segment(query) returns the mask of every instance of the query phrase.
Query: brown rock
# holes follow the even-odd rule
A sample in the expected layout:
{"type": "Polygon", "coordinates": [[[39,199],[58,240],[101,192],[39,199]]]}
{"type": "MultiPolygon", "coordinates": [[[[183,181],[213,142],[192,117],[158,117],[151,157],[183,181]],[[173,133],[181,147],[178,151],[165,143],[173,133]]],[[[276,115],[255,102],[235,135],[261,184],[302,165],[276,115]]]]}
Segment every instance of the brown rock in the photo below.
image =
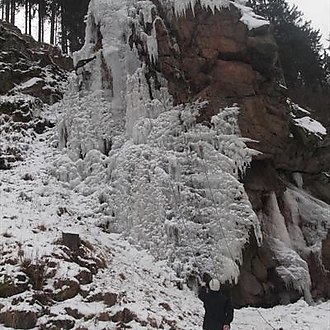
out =
{"type": "Polygon", "coordinates": [[[71,319],[66,319],[60,318],[62,319],[51,319],[50,321],[43,325],[41,325],[41,330],[59,330],[57,329],[65,330],[69,330],[73,328],[75,324],[75,321],[71,319]]]}
{"type": "Polygon", "coordinates": [[[249,36],[246,41],[250,59],[250,62],[253,68],[263,74],[267,75],[271,73],[274,67],[278,60],[278,48],[274,36],[268,32],[263,35],[253,36],[249,36]]]}
{"type": "Polygon", "coordinates": [[[83,314],[78,311],[78,309],[73,309],[69,307],[65,307],[65,310],[68,315],[71,316],[76,319],[80,319],[84,317],[84,314],[83,314]]]}
{"type": "Polygon", "coordinates": [[[72,251],[77,253],[79,252],[79,248],[81,243],[80,239],[79,234],[73,233],[67,233],[63,232],[62,235],[62,240],[63,244],[70,248],[72,251]]]}
{"type": "Polygon", "coordinates": [[[240,276],[240,285],[242,289],[247,295],[251,296],[255,296],[262,295],[263,291],[263,289],[262,285],[261,285],[253,274],[244,270],[242,270],[240,276]]]}
{"type": "Polygon", "coordinates": [[[105,293],[100,293],[94,294],[88,297],[87,299],[89,302],[98,301],[103,301],[106,305],[110,307],[116,304],[117,303],[118,295],[114,293],[107,292],[105,293]]]}
{"type": "Polygon", "coordinates": [[[136,317],[136,315],[128,309],[126,308],[122,309],[124,310],[118,312],[110,318],[114,322],[128,323],[135,319],[136,317]]]}
{"type": "Polygon", "coordinates": [[[55,288],[57,292],[54,296],[54,300],[59,301],[64,301],[71,298],[75,297],[78,293],[80,289],[79,282],[68,279],[59,279],[61,280],[57,280],[54,284],[54,288],[55,288]]]}
{"type": "Polygon", "coordinates": [[[0,323],[2,323],[5,327],[9,327],[17,329],[31,329],[35,327],[37,322],[37,315],[35,312],[29,311],[13,310],[12,310],[0,313],[0,323]]]}
{"type": "Polygon", "coordinates": [[[256,80],[256,76],[253,71],[250,65],[244,63],[233,61],[228,61],[218,60],[214,69],[213,74],[214,78],[221,81],[234,83],[238,83],[247,84],[253,86],[256,80]]]}
{"type": "Polygon", "coordinates": [[[97,320],[100,321],[107,322],[111,321],[111,317],[109,313],[105,312],[100,313],[97,317],[97,320]]]}
{"type": "Polygon", "coordinates": [[[267,269],[263,263],[261,261],[257,255],[254,259],[253,257],[252,264],[251,262],[252,270],[251,268],[252,273],[259,281],[266,282],[267,280],[267,269]]]}
{"type": "Polygon", "coordinates": [[[161,302],[163,303],[159,303],[159,306],[163,307],[166,311],[168,311],[172,310],[169,304],[165,302],[161,302]]]}
{"type": "Polygon", "coordinates": [[[79,271],[78,275],[75,276],[75,277],[79,282],[82,285],[88,284],[92,282],[93,278],[93,275],[90,270],[86,269],[83,269],[79,271]]]}
{"type": "Polygon", "coordinates": [[[322,241],[322,258],[323,264],[326,270],[329,271],[330,271],[330,253],[329,255],[330,247],[330,234],[328,231],[328,234],[326,238],[322,241]]]}
{"type": "Polygon", "coordinates": [[[158,328],[158,323],[156,319],[152,318],[149,316],[147,320],[148,324],[153,328],[159,329],[158,328]]]}
{"type": "Polygon", "coordinates": [[[5,298],[10,297],[23,292],[27,289],[28,285],[27,281],[25,279],[22,281],[13,280],[12,278],[6,275],[5,274],[2,281],[0,284],[0,298],[5,298]]]}

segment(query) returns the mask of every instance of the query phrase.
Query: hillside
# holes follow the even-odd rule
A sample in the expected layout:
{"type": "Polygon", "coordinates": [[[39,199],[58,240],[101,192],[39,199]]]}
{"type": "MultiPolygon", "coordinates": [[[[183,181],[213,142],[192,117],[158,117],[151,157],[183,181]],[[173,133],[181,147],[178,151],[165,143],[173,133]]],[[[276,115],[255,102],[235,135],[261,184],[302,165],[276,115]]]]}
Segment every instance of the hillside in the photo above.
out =
{"type": "Polygon", "coordinates": [[[1,238],[0,283],[0,323],[10,328],[47,329],[200,329],[203,315],[202,306],[195,293],[200,278],[205,274],[218,277],[231,296],[237,311],[233,329],[289,328],[295,330],[309,328],[327,329],[329,306],[329,300],[330,169],[329,134],[321,123],[312,118],[311,114],[287,98],[277,60],[277,48],[268,23],[245,6],[245,1],[176,1],[91,0],[87,18],[86,41],[84,47],[74,55],[75,72],[70,72],[70,59],[62,57],[56,50],[36,43],[8,24],[0,24],[1,39],[13,41],[1,44],[1,75],[7,78],[2,80],[0,102],[1,238]]]}

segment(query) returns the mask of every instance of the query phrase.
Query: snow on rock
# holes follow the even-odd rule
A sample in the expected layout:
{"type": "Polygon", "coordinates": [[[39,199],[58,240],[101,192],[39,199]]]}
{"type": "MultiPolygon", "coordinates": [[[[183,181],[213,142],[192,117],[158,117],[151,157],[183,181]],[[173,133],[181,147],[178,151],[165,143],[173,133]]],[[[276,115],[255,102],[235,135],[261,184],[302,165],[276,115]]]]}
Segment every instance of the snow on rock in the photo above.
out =
{"type": "Polygon", "coordinates": [[[148,325],[165,329],[186,329],[199,329],[202,321],[202,307],[195,294],[182,283],[182,291],[177,287],[181,282],[173,271],[162,262],[158,262],[144,251],[135,248],[117,234],[104,233],[102,229],[95,227],[95,220],[99,216],[91,211],[93,201],[64,187],[50,175],[49,166],[54,156],[59,151],[49,146],[56,131],[53,129],[41,135],[31,147],[31,151],[24,162],[20,163],[16,168],[6,171],[2,174],[0,208],[1,212],[0,233],[0,307],[1,323],[6,322],[8,329],[27,326],[31,329],[69,327],[74,329],[85,328],[99,330],[106,327],[115,328],[118,324],[129,323],[132,328],[139,330],[148,325]],[[76,256],[61,242],[62,232],[73,232],[79,234],[82,243],[76,256]],[[123,311],[133,319],[124,319],[120,322],[123,311]],[[5,319],[9,315],[16,322],[5,319]],[[23,319],[19,322],[21,314],[23,319]]]}
{"type": "Polygon", "coordinates": [[[327,131],[325,127],[319,122],[315,120],[308,116],[304,116],[306,117],[298,118],[293,118],[293,120],[297,126],[299,126],[303,128],[309,134],[313,134],[317,136],[321,139],[325,136],[327,135],[327,131]]]}
{"type": "Polygon", "coordinates": [[[285,192],[286,203],[289,207],[292,215],[293,223],[289,224],[288,229],[290,233],[291,239],[294,244],[299,251],[303,250],[304,252],[311,251],[321,253],[321,242],[325,239],[330,228],[330,205],[310,196],[306,191],[292,187],[285,192]],[[301,240],[300,230],[304,235],[304,241],[301,240]]]}
{"type": "Polygon", "coordinates": [[[245,5],[247,1],[248,0],[236,0],[234,4],[241,11],[242,15],[243,16],[239,19],[249,28],[247,29],[252,30],[262,26],[269,25],[269,22],[262,17],[262,16],[255,14],[251,8],[245,5]]]}
{"type": "Polygon", "coordinates": [[[310,117],[311,113],[307,110],[294,103],[290,100],[288,100],[288,103],[292,110],[291,115],[293,124],[298,127],[302,128],[305,133],[306,131],[307,135],[314,135],[320,139],[321,140],[323,140],[327,134],[327,130],[326,129],[321,123],[314,119],[310,117]]]}
{"type": "Polygon", "coordinates": [[[284,192],[284,202],[290,214],[290,220],[284,218],[279,209],[278,202],[274,193],[270,196],[266,211],[260,215],[264,237],[264,241],[270,246],[279,265],[276,269],[277,274],[280,276],[288,288],[291,287],[303,293],[307,302],[311,302],[310,290],[311,282],[308,265],[306,261],[312,252],[321,261],[322,255],[322,241],[326,238],[330,228],[330,209],[329,205],[313,197],[300,188],[291,186],[284,192]]]}
{"type": "Polygon", "coordinates": [[[25,89],[31,87],[39,82],[43,81],[43,79],[36,77],[34,77],[25,82],[21,84],[16,88],[18,89],[25,89]]]}

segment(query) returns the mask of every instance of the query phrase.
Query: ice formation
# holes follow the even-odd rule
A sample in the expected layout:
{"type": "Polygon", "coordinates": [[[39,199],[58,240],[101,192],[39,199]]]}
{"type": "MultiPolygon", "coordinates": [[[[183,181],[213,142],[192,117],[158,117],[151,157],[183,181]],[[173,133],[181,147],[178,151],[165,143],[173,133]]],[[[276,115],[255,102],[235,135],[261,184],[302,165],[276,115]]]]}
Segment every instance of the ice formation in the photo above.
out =
{"type": "MultiPolygon", "coordinates": [[[[138,60],[137,49],[128,47],[129,27],[134,25],[136,31],[144,39],[144,24],[152,22],[152,11],[154,7],[150,1],[96,1],[91,1],[88,18],[86,43],[82,50],[75,55],[76,60],[97,55],[96,61],[89,62],[85,69],[89,74],[87,81],[72,82],[71,90],[57,108],[59,120],[59,144],[61,151],[56,160],[53,170],[54,175],[78,193],[91,196],[95,201],[93,208],[99,213],[98,224],[110,231],[120,232],[133,242],[151,251],[157,258],[167,260],[181,276],[187,271],[204,269],[220,277],[222,281],[236,281],[239,274],[238,265],[242,260],[242,249],[249,239],[250,231],[255,229],[257,238],[261,240],[258,221],[238,176],[245,170],[256,151],[247,148],[244,139],[240,137],[236,118],[239,110],[238,106],[222,109],[212,119],[212,128],[196,123],[196,117],[205,104],[198,102],[192,104],[173,106],[165,84],[158,90],[153,91],[154,99],[150,98],[149,87],[145,77],[145,65],[138,60]],[[105,65],[112,76],[112,87],[103,83],[100,68],[105,65]],[[99,50],[95,45],[100,41],[99,32],[102,36],[102,46],[99,50]],[[112,93],[106,93],[106,87],[113,88],[112,93]],[[84,87],[79,91],[77,86],[80,82],[84,87]]],[[[147,37],[146,43],[149,50],[155,50],[147,37]]]]}
{"type": "MultiPolygon", "coordinates": [[[[59,127],[59,141],[60,151],[54,162],[53,174],[66,185],[79,194],[90,197],[90,209],[97,214],[96,224],[108,231],[120,233],[133,243],[147,249],[159,260],[165,260],[182,276],[191,271],[206,271],[219,277],[221,281],[236,282],[239,274],[238,266],[242,261],[242,250],[254,230],[258,243],[262,241],[261,227],[265,232],[268,244],[272,245],[279,264],[277,271],[287,285],[308,294],[310,280],[307,265],[296,251],[306,248],[296,219],[292,224],[287,224],[279,209],[275,195],[269,199],[269,219],[265,219],[265,215],[260,216],[262,227],[252,208],[239,177],[245,170],[256,151],[248,148],[238,129],[237,116],[239,109],[236,105],[222,109],[212,118],[210,127],[196,123],[196,117],[206,104],[197,102],[174,106],[166,87],[166,82],[160,77],[161,87],[155,90],[146,78],[146,64],[139,59],[137,46],[129,43],[133,29],[148,50],[149,61],[155,61],[157,57],[153,24],[157,18],[154,5],[149,1],[91,0],[87,22],[86,43],[82,50],[75,54],[75,60],[96,56],[96,60],[87,64],[78,82],[73,76],[70,90],[62,102],[57,106],[59,127]],[[146,34],[146,24],[150,25],[146,34]]],[[[195,1],[174,2],[162,0],[163,4],[170,7],[175,4],[175,12],[181,15],[189,6],[193,8],[195,1]]],[[[230,1],[201,1],[202,6],[217,10],[228,5],[230,1]]],[[[242,13],[249,13],[244,1],[230,2],[240,8],[242,13]]],[[[291,212],[309,214],[307,202],[291,212]]],[[[298,200],[296,191],[287,191],[287,200],[298,200]]],[[[320,207],[321,214],[329,209],[320,207]]]]}
{"type": "Polygon", "coordinates": [[[288,209],[291,216],[289,220],[284,218],[279,209],[277,198],[274,193],[270,196],[266,212],[259,215],[262,225],[265,241],[270,246],[279,265],[276,269],[277,274],[279,275],[287,286],[295,289],[303,293],[307,302],[311,302],[310,288],[311,282],[308,265],[306,261],[311,253],[315,254],[321,260],[322,241],[326,238],[327,234],[330,229],[330,206],[323,202],[314,198],[302,189],[302,177],[296,173],[295,176],[297,186],[292,186],[285,191],[284,196],[284,203],[288,209]]]}
{"type": "Polygon", "coordinates": [[[214,14],[215,10],[219,11],[225,8],[229,8],[231,5],[235,7],[240,10],[242,16],[241,20],[250,30],[262,26],[267,25],[270,23],[262,17],[258,15],[256,15],[250,7],[246,6],[248,0],[179,0],[181,1],[173,0],[161,0],[161,3],[168,8],[173,8],[176,16],[184,16],[189,8],[194,13],[195,4],[199,3],[203,7],[201,8],[210,9],[214,14]]]}

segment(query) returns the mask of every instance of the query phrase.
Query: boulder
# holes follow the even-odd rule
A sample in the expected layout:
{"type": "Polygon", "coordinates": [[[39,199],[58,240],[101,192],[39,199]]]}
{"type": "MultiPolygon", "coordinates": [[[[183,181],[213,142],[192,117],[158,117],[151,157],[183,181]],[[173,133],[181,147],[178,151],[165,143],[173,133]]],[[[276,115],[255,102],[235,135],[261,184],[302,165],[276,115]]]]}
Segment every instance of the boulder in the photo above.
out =
{"type": "Polygon", "coordinates": [[[114,293],[108,292],[103,293],[91,294],[88,298],[87,296],[87,301],[90,302],[99,301],[103,301],[107,306],[111,307],[118,303],[118,295],[114,293]]]}
{"type": "Polygon", "coordinates": [[[124,310],[119,311],[114,315],[111,318],[111,319],[113,322],[117,322],[124,323],[125,324],[130,322],[136,318],[136,315],[131,311],[127,308],[122,309],[124,310]]]}

